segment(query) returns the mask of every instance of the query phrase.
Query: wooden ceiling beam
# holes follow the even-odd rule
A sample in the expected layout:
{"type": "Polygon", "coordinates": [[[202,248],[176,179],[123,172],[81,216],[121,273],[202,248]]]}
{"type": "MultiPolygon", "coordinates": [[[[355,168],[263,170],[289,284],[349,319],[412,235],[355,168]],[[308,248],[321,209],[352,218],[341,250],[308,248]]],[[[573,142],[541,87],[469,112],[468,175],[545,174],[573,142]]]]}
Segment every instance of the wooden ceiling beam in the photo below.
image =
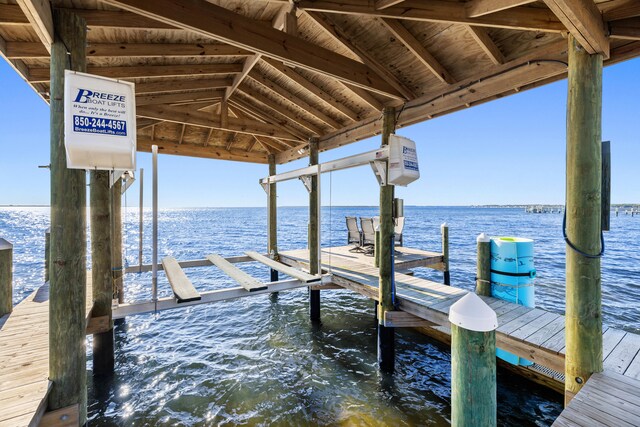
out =
{"type": "Polygon", "coordinates": [[[137,141],[137,150],[141,152],[151,152],[151,145],[157,145],[159,154],[165,154],[204,158],[237,161],[266,164],[268,161],[267,155],[262,153],[231,149],[227,150],[222,147],[208,145],[206,140],[204,144],[199,145],[188,143],[180,144],[175,141],[160,139],[153,140],[143,136],[138,136],[137,141]]]}
{"type": "Polygon", "coordinates": [[[606,21],[612,21],[630,18],[640,16],[640,2],[636,0],[614,0],[609,2],[599,3],[598,6],[603,15],[603,19],[606,21]]]}
{"type": "Polygon", "coordinates": [[[254,135],[254,139],[267,153],[271,154],[275,154],[277,151],[270,146],[265,144],[261,141],[255,136],[254,135]]]}
{"type": "Polygon", "coordinates": [[[249,18],[203,0],[156,0],[152,2],[144,0],[104,0],[105,3],[203,35],[300,67],[331,76],[338,79],[385,94],[397,96],[397,91],[383,79],[379,77],[363,64],[301,39],[277,30],[262,22],[249,18]]]}
{"type": "Polygon", "coordinates": [[[640,40],[640,18],[631,18],[610,22],[610,33],[612,38],[631,40],[640,40]]]}
{"type": "Polygon", "coordinates": [[[308,130],[312,134],[320,135],[324,133],[320,128],[316,126],[308,120],[296,113],[284,108],[279,104],[246,84],[241,86],[240,90],[249,97],[255,100],[287,118],[289,120],[308,130]]]}
{"type": "Polygon", "coordinates": [[[343,84],[344,87],[350,91],[368,105],[374,110],[378,112],[382,111],[385,105],[367,91],[357,87],[352,86],[347,84],[343,84]]]}
{"type": "MultiPolygon", "coordinates": [[[[4,38],[0,36],[0,57],[3,57],[7,62],[16,72],[20,77],[26,81],[28,81],[29,75],[29,70],[26,64],[20,59],[13,59],[7,56],[7,43],[4,38]]],[[[46,101],[41,91],[34,87],[34,89],[41,98],[46,101]]]]}
{"type": "Polygon", "coordinates": [[[30,25],[29,21],[22,10],[19,5],[11,4],[0,4],[0,24],[5,25],[30,25]]]}
{"type": "Polygon", "coordinates": [[[302,0],[297,3],[298,8],[309,11],[382,17],[393,19],[400,19],[457,24],[462,24],[523,30],[561,33],[566,30],[564,26],[551,11],[543,8],[519,7],[474,18],[468,17],[465,3],[436,0],[406,0],[398,5],[379,10],[370,2],[363,2],[359,0],[302,0]]]}
{"type": "Polygon", "coordinates": [[[466,25],[465,28],[471,35],[478,44],[489,58],[495,65],[503,64],[505,60],[504,56],[500,50],[490,37],[486,29],[482,27],[472,26],[466,25]]]}
{"type": "Polygon", "coordinates": [[[232,85],[226,89],[224,97],[225,100],[229,99],[251,71],[254,67],[261,59],[261,54],[254,54],[246,59],[244,63],[242,71],[238,74],[235,77],[232,85]]]}
{"type": "Polygon", "coordinates": [[[382,18],[382,21],[385,26],[426,68],[443,83],[452,84],[457,81],[439,62],[415,37],[399,20],[382,18]]]}
{"type": "Polygon", "coordinates": [[[158,94],[136,95],[136,106],[164,104],[171,104],[185,102],[197,102],[207,100],[221,99],[224,95],[224,91],[222,90],[211,89],[202,91],[182,93],[162,94],[158,94]]]}
{"type": "Polygon", "coordinates": [[[276,153],[279,152],[286,150],[290,148],[290,146],[282,143],[276,140],[258,136],[254,136],[255,139],[263,146],[268,146],[274,149],[276,153]]]}
{"type": "Polygon", "coordinates": [[[253,135],[257,135],[290,139],[297,141],[296,137],[278,127],[256,121],[245,120],[229,117],[227,127],[222,127],[220,117],[215,117],[211,114],[206,112],[194,111],[190,108],[182,106],[154,105],[136,107],[136,112],[138,116],[177,123],[185,123],[191,125],[253,135]]]}
{"type": "MultiPolygon", "coordinates": [[[[127,58],[132,57],[136,58],[173,57],[214,57],[237,56],[250,56],[250,52],[233,46],[222,44],[190,44],[168,43],[127,43],[123,44],[113,43],[90,43],[87,48],[87,57],[92,58],[106,57],[111,58],[127,58]]],[[[50,55],[42,44],[38,42],[7,42],[7,55],[12,58],[33,58],[48,59],[50,55]]]]}
{"type": "Polygon", "coordinates": [[[319,99],[351,120],[355,121],[360,119],[359,115],[348,107],[336,99],[331,95],[303,76],[294,69],[278,61],[268,58],[264,58],[265,62],[283,75],[289,78],[302,87],[313,94],[319,99]]]}
{"type": "Polygon", "coordinates": [[[610,47],[604,22],[599,10],[593,0],[544,0],[545,3],[564,25],[586,51],[591,54],[599,53],[608,59],[610,47]]]}
{"type": "Polygon", "coordinates": [[[213,79],[206,79],[186,80],[182,79],[170,80],[162,80],[140,83],[136,83],[135,89],[137,94],[149,93],[176,92],[190,90],[216,89],[225,88],[233,83],[231,78],[215,78],[213,79]]]}
{"type": "Polygon", "coordinates": [[[359,47],[331,18],[325,15],[311,11],[306,11],[307,15],[322,28],[326,31],[326,33],[354,54],[359,57],[361,61],[376,73],[380,78],[384,79],[398,91],[403,96],[393,98],[405,100],[414,99],[416,96],[411,89],[398,80],[385,66],[378,61],[367,51],[359,47]]]}
{"type": "Polygon", "coordinates": [[[376,0],[375,3],[375,8],[380,10],[395,6],[405,1],[406,0],[376,0]]]}
{"type": "Polygon", "coordinates": [[[494,13],[519,6],[521,6],[535,2],[536,0],[471,0],[466,3],[467,15],[472,18],[486,15],[494,13]]]}
{"type": "Polygon", "coordinates": [[[262,74],[254,70],[249,75],[249,77],[264,86],[271,91],[310,114],[331,127],[337,129],[343,126],[343,123],[339,122],[297,96],[262,74]]]}
{"type": "Polygon", "coordinates": [[[290,120],[287,116],[283,115],[280,111],[276,111],[275,115],[271,112],[267,112],[263,111],[256,106],[242,98],[236,96],[229,102],[241,109],[241,111],[259,120],[282,128],[286,130],[293,135],[296,136],[302,140],[308,139],[311,133],[302,131],[297,128],[292,126],[291,123],[298,123],[290,120]]]}
{"type": "Polygon", "coordinates": [[[48,0],[16,0],[19,6],[28,20],[47,52],[51,53],[51,46],[53,42],[54,34],[54,30],[53,19],[50,1],[48,0]]]}
{"type": "MultiPolygon", "coordinates": [[[[87,67],[87,73],[94,74],[106,77],[127,79],[136,78],[169,77],[206,75],[227,74],[236,73],[242,71],[242,64],[228,63],[221,64],[195,64],[173,65],[147,65],[133,66],[111,67],[99,67],[91,66],[87,67]]],[[[31,68],[29,71],[29,82],[49,82],[50,79],[49,68],[31,68]]]]}

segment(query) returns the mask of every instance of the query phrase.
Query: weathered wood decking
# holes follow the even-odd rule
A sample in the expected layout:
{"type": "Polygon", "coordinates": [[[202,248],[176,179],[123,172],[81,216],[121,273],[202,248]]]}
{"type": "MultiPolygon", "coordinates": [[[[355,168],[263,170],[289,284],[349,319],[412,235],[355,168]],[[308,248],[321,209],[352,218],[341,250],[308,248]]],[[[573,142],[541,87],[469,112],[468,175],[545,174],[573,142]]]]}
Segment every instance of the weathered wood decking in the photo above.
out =
{"type": "MultiPolygon", "coordinates": [[[[45,411],[51,384],[48,378],[49,374],[49,287],[46,283],[20,303],[15,306],[12,313],[0,318],[0,427],[38,426],[45,411]]],[[[93,303],[90,278],[89,274],[88,279],[86,306],[88,324],[93,303]]]]}
{"type": "MultiPolygon", "coordinates": [[[[564,316],[538,309],[528,308],[493,298],[482,297],[498,315],[497,343],[499,347],[560,373],[564,373],[565,333],[564,329],[565,321],[564,316]]],[[[467,293],[465,290],[400,273],[395,273],[397,301],[401,310],[432,323],[434,328],[441,332],[449,333],[448,313],[450,306],[467,293]]],[[[323,249],[322,256],[323,268],[333,273],[333,283],[373,299],[378,299],[378,272],[373,263],[373,258],[362,254],[349,252],[348,247],[323,249]]],[[[603,338],[603,354],[605,371],[635,379],[640,379],[640,336],[613,328],[605,328],[603,338]]],[[[406,248],[397,248],[396,271],[423,266],[437,267],[439,254],[406,248]]],[[[296,250],[279,253],[281,262],[304,268],[308,262],[308,250],[296,250]]],[[[416,318],[416,326],[422,326],[416,318]]],[[[555,377],[556,380],[562,381],[562,377],[555,377]]]]}
{"type": "Polygon", "coordinates": [[[554,423],[553,426],[564,427],[582,426],[586,427],[595,426],[630,427],[640,425],[640,381],[629,377],[606,370],[602,373],[593,374],[584,386],[576,395],[554,423]]]}

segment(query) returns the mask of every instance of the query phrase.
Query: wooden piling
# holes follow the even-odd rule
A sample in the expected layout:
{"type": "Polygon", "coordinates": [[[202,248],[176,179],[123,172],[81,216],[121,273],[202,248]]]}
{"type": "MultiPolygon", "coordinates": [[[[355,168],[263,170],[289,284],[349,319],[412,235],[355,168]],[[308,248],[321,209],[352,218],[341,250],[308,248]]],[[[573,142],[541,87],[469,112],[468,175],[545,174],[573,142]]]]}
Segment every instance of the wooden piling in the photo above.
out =
{"type": "Polygon", "coordinates": [[[53,383],[49,398],[49,409],[53,410],[79,404],[80,412],[80,425],[85,425],[87,412],[85,337],[86,308],[86,175],[84,170],[67,169],[64,141],[64,69],[86,72],[86,20],[63,9],[53,9],[54,41],[51,47],[50,76],[50,89],[51,195],[50,199],[51,207],[50,299],[49,310],[49,378],[53,383]]]}
{"type": "Polygon", "coordinates": [[[143,245],[144,211],[144,169],[140,167],[139,176],[139,242],[138,255],[139,273],[143,272],[142,271],[143,259],[143,245]]]}
{"type": "Polygon", "coordinates": [[[109,331],[93,334],[93,375],[108,375],[114,371],[114,337],[111,319],[112,312],[113,286],[112,282],[111,239],[111,198],[109,185],[110,181],[110,171],[90,171],[90,214],[92,265],[92,294],[94,302],[92,317],[108,316],[111,327],[109,331]]]}
{"type": "Polygon", "coordinates": [[[477,261],[476,284],[476,294],[483,296],[491,296],[491,279],[490,275],[491,265],[491,247],[490,238],[483,233],[481,233],[477,238],[477,261]]]}
{"type": "MultiPolygon", "coordinates": [[[[318,261],[319,263],[319,243],[318,239],[319,221],[320,221],[319,214],[318,180],[320,179],[319,175],[311,175],[311,190],[309,194],[309,247],[310,261],[309,268],[312,275],[319,274],[318,261]]],[[[309,287],[309,312],[311,321],[320,321],[320,290],[313,290],[309,287]]],[[[318,137],[311,137],[309,140],[309,165],[317,165],[319,160],[318,153],[318,137]]]]}
{"type": "Polygon", "coordinates": [[[4,239],[0,238],[0,317],[12,312],[13,305],[12,301],[13,265],[13,245],[4,239]]]}
{"type": "Polygon", "coordinates": [[[123,262],[122,253],[123,255],[122,244],[122,215],[121,211],[122,201],[122,181],[119,177],[111,188],[111,253],[113,289],[113,295],[118,301],[119,304],[124,302],[123,262]]]}
{"type": "Polygon", "coordinates": [[[45,282],[49,282],[50,260],[50,238],[51,230],[49,227],[45,232],[45,257],[44,280],[45,282]]]}
{"type": "MultiPolygon", "coordinates": [[[[378,341],[377,351],[378,355],[378,363],[381,370],[389,372],[394,370],[395,349],[394,336],[394,328],[384,326],[384,312],[395,310],[394,303],[395,296],[392,283],[393,243],[394,236],[393,209],[394,185],[382,185],[380,189],[380,243],[378,253],[379,272],[378,341]]],[[[395,107],[385,107],[383,111],[382,140],[381,146],[389,145],[389,136],[395,131],[395,107]]]]}
{"type": "MultiPolygon", "coordinates": [[[[275,183],[269,184],[268,191],[268,250],[269,256],[273,257],[273,259],[277,259],[277,251],[278,253],[277,244],[277,185],[275,183]]],[[[269,176],[277,174],[275,155],[273,154],[268,154],[269,172],[269,176]]],[[[270,269],[270,280],[273,282],[279,279],[278,270],[270,269]]]]}
{"type": "Polygon", "coordinates": [[[496,344],[495,331],[487,332],[476,332],[451,324],[451,363],[452,367],[451,384],[452,393],[451,400],[451,426],[456,427],[487,427],[496,425],[496,409],[497,405],[496,394],[496,344]]]}
{"type": "Polygon", "coordinates": [[[441,228],[442,248],[444,269],[443,272],[443,283],[446,285],[450,285],[449,245],[449,228],[447,223],[441,224],[441,228]]]}
{"type": "Polygon", "coordinates": [[[600,54],[589,55],[573,37],[569,34],[568,104],[567,108],[566,227],[567,238],[574,248],[567,244],[566,251],[566,317],[565,406],[586,382],[592,373],[603,371],[603,362],[601,291],[601,263],[598,255],[601,250],[601,131],[602,75],[603,58],[600,54]]]}
{"type": "MultiPolygon", "coordinates": [[[[611,203],[610,199],[611,191],[611,154],[610,141],[602,141],[602,168],[601,177],[602,201],[601,226],[603,231],[610,231],[610,223],[611,203]]],[[[617,215],[617,208],[616,210],[616,217],[617,215]]]]}
{"type": "Polygon", "coordinates": [[[496,339],[495,330],[498,326],[496,313],[474,293],[468,293],[450,308],[449,317],[451,324],[451,426],[456,427],[487,427],[496,426],[497,422],[496,349],[496,339]]]}

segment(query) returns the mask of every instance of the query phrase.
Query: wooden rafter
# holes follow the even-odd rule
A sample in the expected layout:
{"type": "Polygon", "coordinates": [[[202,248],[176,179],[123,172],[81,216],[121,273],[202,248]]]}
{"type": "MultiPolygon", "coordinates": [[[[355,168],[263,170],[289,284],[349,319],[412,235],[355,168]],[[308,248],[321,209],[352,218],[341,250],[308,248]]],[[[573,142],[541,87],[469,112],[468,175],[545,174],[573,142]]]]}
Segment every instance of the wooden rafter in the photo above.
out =
{"type": "Polygon", "coordinates": [[[203,0],[158,0],[151,2],[143,0],[105,0],[106,3],[209,37],[307,69],[329,75],[341,80],[388,95],[397,96],[396,90],[383,79],[378,77],[366,66],[346,57],[275,29],[263,23],[249,18],[203,0]]]}
{"type": "Polygon", "coordinates": [[[375,5],[376,9],[380,9],[380,10],[395,6],[405,1],[406,0],[375,0],[375,5]]]}
{"type": "Polygon", "coordinates": [[[512,8],[532,3],[538,0],[472,0],[466,3],[467,11],[467,15],[470,17],[477,17],[486,15],[512,8]]]}
{"type": "Polygon", "coordinates": [[[189,102],[196,102],[208,100],[219,99],[224,96],[224,90],[219,90],[212,89],[203,91],[180,93],[164,94],[136,95],[136,105],[138,106],[160,104],[173,104],[189,102]]]}
{"type": "Polygon", "coordinates": [[[279,72],[292,80],[302,87],[315,95],[321,100],[328,105],[341,113],[345,116],[352,120],[358,120],[360,119],[359,115],[309,80],[294,69],[278,61],[267,58],[264,61],[279,72]]]}
{"type": "Polygon", "coordinates": [[[350,91],[373,109],[376,111],[380,111],[384,108],[384,104],[377,99],[371,94],[365,90],[347,84],[343,84],[344,87],[350,91]]]}
{"type": "Polygon", "coordinates": [[[286,149],[290,148],[289,146],[278,141],[271,139],[258,136],[254,136],[255,139],[264,146],[268,146],[274,149],[276,153],[277,152],[280,152],[285,150],[286,149]]]}
{"type": "Polygon", "coordinates": [[[452,84],[457,82],[444,67],[439,62],[415,37],[400,21],[393,19],[387,19],[383,18],[382,21],[385,26],[425,67],[443,83],[452,84]]]}
{"type": "Polygon", "coordinates": [[[485,28],[467,25],[465,26],[467,30],[482,49],[485,53],[495,65],[499,65],[505,62],[504,56],[500,50],[490,37],[485,28]]]}
{"type": "Polygon", "coordinates": [[[373,16],[395,19],[404,19],[431,22],[437,22],[455,24],[464,24],[512,29],[551,32],[559,33],[565,31],[563,24],[548,10],[542,8],[524,7],[515,8],[475,18],[469,17],[467,13],[465,3],[436,0],[407,0],[398,5],[379,10],[370,2],[364,2],[357,0],[302,0],[296,4],[301,9],[308,11],[373,16]]]}
{"type": "Polygon", "coordinates": [[[607,57],[609,56],[609,40],[607,36],[603,19],[598,8],[593,0],[544,0],[545,3],[555,14],[586,51],[592,54],[599,53],[607,57]]]}
{"type": "Polygon", "coordinates": [[[318,135],[324,133],[319,127],[309,122],[309,120],[294,112],[284,108],[279,104],[248,85],[246,83],[239,89],[244,93],[258,102],[266,106],[277,113],[281,114],[287,119],[306,129],[312,133],[318,135]]]}
{"type": "Polygon", "coordinates": [[[636,0],[614,0],[608,2],[597,4],[602,13],[605,21],[612,21],[630,18],[640,16],[640,3],[636,0]]]}
{"type": "Polygon", "coordinates": [[[180,136],[178,142],[178,144],[182,144],[186,128],[186,124],[183,123],[182,126],[180,136]]]}
{"type": "MultiPolygon", "coordinates": [[[[302,140],[306,140],[310,135],[306,130],[302,131],[292,125],[293,123],[297,124],[297,122],[289,120],[287,116],[282,113],[280,109],[266,112],[252,104],[242,98],[235,96],[230,102],[240,108],[242,112],[260,121],[274,125],[286,130],[293,135],[302,140]]],[[[256,101],[251,97],[252,102],[256,101]]]]}
{"type": "Polygon", "coordinates": [[[401,82],[382,64],[378,61],[368,52],[357,45],[330,17],[311,11],[306,11],[307,15],[322,28],[335,40],[361,59],[362,62],[375,71],[380,78],[385,79],[402,95],[403,99],[414,99],[416,96],[413,91],[401,82]]]}
{"type": "Polygon", "coordinates": [[[18,4],[29,21],[45,49],[50,53],[53,40],[54,29],[51,5],[49,0],[17,0],[18,4]]]}
{"type": "Polygon", "coordinates": [[[203,127],[218,129],[233,132],[238,132],[253,135],[271,136],[286,139],[299,140],[296,137],[278,127],[259,122],[239,119],[228,117],[228,127],[222,128],[220,117],[213,117],[210,113],[195,111],[187,107],[179,106],[155,105],[137,107],[137,115],[143,117],[183,124],[181,123],[203,127]]]}
{"type": "Polygon", "coordinates": [[[140,136],[137,137],[137,150],[143,152],[151,152],[151,145],[157,145],[160,154],[167,154],[214,159],[259,163],[268,163],[267,154],[255,152],[249,152],[242,150],[226,149],[222,147],[213,146],[206,143],[201,145],[191,144],[180,144],[176,141],[157,139],[154,140],[140,136]]]}
{"type": "Polygon", "coordinates": [[[612,38],[616,38],[630,40],[640,40],[640,18],[628,18],[630,19],[625,19],[611,22],[610,26],[611,36],[612,38]]]}
{"type": "Polygon", "coordinates": [[[258,62],[259,62],[261,58],[261,54],[254,54],[246,59],[244,63],[242,71],[238,74],[235,77],[232,85],[226,89],[224,98],[229,99],[235,91],[240,85],[258,62]]]}
{"type": "Polygon", "coordinates": [[[264,75],[255,70],[250,73],[249,77],[255,81],[261,84],[269,90],[302,109],[333,128],[338,128],[342,127],[342,123],[331,117],[292,93],[264,75]]]}
{"type": "MultiPolygon", "coordinates": [[[[86,68],[88,73],[113,78],[120,78],[124,79],[131,78],[169,77],[184,76],[206,75],[227,74],[240,72],[242,69],[242,64],[230,63],[223,63],[221,64],[196,64],[174,65],[134,66],[110,67],[97,67],[91,66],[86,68]]],[[[50,79],[49,68],[31,68],[29,71],[29,82],[49,82],[50,79]]]]}
{"type": "Polygon", "coordinates": [[[274,150],[270,145],[265,144],[261,141],[255,136],[254,135],[254,139],[267,153],[271,154],[275,154],[276,152],[275,148],[274,150]]]}
{"type": "Polygon", "coordinates": [[[169,92],[175,92],[189,90],[218,89],[224,88],[228,86],[232,83],[232,79],[226,78],[216,78],[212,79],[182,80],[163,80],[140,83],[136,84],[136,94],[148,93],[169,92]]]}

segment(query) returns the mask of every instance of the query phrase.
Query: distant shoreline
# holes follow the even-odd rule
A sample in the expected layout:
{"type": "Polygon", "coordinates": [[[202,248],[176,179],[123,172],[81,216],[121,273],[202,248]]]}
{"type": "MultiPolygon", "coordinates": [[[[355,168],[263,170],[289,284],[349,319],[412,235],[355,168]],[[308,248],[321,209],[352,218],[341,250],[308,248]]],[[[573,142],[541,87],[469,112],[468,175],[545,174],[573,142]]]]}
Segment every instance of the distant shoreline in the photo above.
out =
{"type": "MultiPolygon", "coordinates": [[[[404,205],[407,207],[427,207],[450,208],[479,208],[483,209],[506,208],[522,209],[532,207],[537,207],[545,209],[562,209],[565,205],[557,204],[513,204],[499,205],[495,204],[485,205],[404,205]]],[[[241,209],[252,208],[264,208],[264,206],[245,206],[241,207],[225,206],[200,206],[198,207],[177,207],[159,208],[162,209],[198,209],[221,208],[241,209]]],[[[14,204],[4,205],[0,204],[0,208],[43,208],[50,207],[50,205],[26,205],[14,204]]],[[[625,203],[621,204],[612,204],[610,208],[633,209],[640,209],[640,203],[625,203]]],[[[352,207],[361,207],[359,208],[378,207],[374,205],[334,205],[333,208],[352,207]]],[[[306,207],[301,205],[299,206],[278,206],[282,208],[299,207],[306,207]]],[[[132,208],[137,208],[137,206],[129,206],[132,208]]],[[[149,209],[147,206],[145,209],[149,209]]]]}

